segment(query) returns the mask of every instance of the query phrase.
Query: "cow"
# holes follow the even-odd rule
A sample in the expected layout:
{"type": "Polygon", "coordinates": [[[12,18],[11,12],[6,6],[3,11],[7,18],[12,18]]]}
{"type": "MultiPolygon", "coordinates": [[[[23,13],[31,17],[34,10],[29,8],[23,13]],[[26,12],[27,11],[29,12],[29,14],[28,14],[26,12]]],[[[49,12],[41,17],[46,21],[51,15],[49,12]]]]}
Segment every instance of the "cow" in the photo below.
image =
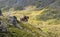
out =
{"type": "Polygon", "coordinates": [[[22,16],[24,17],[20,17],[20,21],[27,22],[29,18],[29,16],[22,16]]]}
{"type": "Polygon", "coordinates": [[[0,16],[2,16],[2,11],[0,9],[0,16]]]}
{"type": "Polygon", "coordinates": [[[17,17],[15,16],[13,16],[13,19],[12,24],[16,26],[18,24],[17,21],[17,17]]]}

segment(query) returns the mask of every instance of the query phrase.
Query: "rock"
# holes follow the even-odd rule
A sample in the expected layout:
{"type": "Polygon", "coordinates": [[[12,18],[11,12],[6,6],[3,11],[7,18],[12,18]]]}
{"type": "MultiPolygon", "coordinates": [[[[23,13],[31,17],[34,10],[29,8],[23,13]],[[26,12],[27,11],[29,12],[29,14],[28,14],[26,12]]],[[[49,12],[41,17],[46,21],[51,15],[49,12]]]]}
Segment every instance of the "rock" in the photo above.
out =
{"type": "Polygon", "coordinates": [[[9,32],[8,31],[8,29],[4,22],[0,20],[0,32],[5,33],[9,32]]]}
{"type": "Polygon", "coordinates": [[[12,25],[20,29],[23,29],[18,23],[17,17],[15,16],[11,16],[7,18],[8,22],[11,23],[12,23],[12,25]]]}

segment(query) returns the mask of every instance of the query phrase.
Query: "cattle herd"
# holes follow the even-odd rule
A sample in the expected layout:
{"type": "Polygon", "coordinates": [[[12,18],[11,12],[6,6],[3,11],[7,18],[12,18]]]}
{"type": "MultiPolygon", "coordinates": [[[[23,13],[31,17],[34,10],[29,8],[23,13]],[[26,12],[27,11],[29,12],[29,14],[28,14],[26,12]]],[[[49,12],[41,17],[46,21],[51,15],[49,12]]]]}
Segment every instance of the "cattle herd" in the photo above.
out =
{"type": "MultiPolygon", "coordinates": [[[[18,21],[16,16],[9,16],[7,19],[8,22],[12,23],[15,27],[18,26],[18,21]]],[[[0,32],[4,32],[4,33],[8,32],[8,28],[3,26],[2,22],[3,24],[3,22],[0,17],[0,32]]],[[[20,21],[27,22],[28,22],[29,16],[22,16],[24,17],[20,17],[20,21]]],[[[1,9],[0,11],[0,16],[3,16],[1,9]]]]}

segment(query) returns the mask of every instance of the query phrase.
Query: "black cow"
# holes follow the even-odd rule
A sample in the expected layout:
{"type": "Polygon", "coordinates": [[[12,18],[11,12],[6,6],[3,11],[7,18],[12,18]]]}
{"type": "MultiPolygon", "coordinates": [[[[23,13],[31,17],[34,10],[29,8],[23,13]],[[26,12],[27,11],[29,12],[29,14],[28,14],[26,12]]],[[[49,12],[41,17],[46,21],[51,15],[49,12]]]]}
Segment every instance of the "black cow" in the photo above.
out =
{"type": "Polygon", "coordinates": [[[2,11],[0,9],[0,16],[2,16],[2,11]]]}
{"type": "Polygon", "coordinates": [[[13,16],[13,22],[12,20],[13,25],[17,25],[17,17],[15,16],[13,16]]]}
{"type": "Polygon", "coordinates": [[[24,16],[19,19],[22,21],[27,22],[29,18],[29,16],[24,16]]]}

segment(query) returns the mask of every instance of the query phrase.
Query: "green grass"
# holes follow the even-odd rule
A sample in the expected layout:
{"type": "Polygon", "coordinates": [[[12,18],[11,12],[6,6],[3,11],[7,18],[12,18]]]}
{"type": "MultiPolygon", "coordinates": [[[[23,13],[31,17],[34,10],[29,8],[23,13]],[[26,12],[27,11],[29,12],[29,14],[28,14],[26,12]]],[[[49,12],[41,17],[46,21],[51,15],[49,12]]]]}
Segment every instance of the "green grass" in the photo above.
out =
{"type": "MultiPolygon", "coordinates": [[[[48,9],[42,9],[44,10],[36,11],[32,11],[34,10],[30,11],[26,10],[18,11],[13,11],[11,14],[11,16],[16,16],[18,19],[19,23],[18,24],[22,27],[24,28],[22,29],[15,28],[14,26],[9,27],[9,30],[12,35],[10,36],[15,37],[60,37],[60,19],[59,15],[60,17],[60,13],[54,10],[48,9]],[[20,16],[23,16],[21,15],[25,15],[29,16],[29,21],[27,22],[21,22],[20,20],[20,16]],[[32,32],[27,32],[27,31],[28,30],[32,32]],[[42,30],[39,29],[40,27],[41,29],[42,30]],[[23,29],[27,29],[27,30],[25,30],[23,29]],[[34,32],[34,36],[33,34],[34,32]]],[[[5,18],[3,18],[3,22],[4,20],[5,18]]],[[[12,23],[8,23],[8,25],[10,24],[12,23]]],[[[6,13],[3,14],[6,15],[6,13]]],[[[5,20],[5,21],[6,21],[7,20],[5,20]]],[[[9,37],[9,34],[8,35],[9,37]]]]}

